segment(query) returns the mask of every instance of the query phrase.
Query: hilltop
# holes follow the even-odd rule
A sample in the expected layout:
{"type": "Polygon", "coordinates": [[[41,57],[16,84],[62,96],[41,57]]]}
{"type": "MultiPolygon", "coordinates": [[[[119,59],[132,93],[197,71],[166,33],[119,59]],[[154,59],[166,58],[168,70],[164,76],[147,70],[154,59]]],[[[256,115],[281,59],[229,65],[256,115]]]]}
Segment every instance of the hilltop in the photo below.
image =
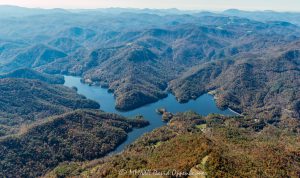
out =
{"type": "Polygon", "coordinates": [[[40,120],[46,117],[60,114],[76,109],[84,108],[97,109],[100,107],[99,104],[93,101],[89,100],[82,96],[77,94],[75,90],[69,89],[69,88],[57,85],[52,85],[42,82],[36,80],[22,79],[17,79],[8,78],[4,79],[0,79],[0,130],[1,136],[6,135],[10,133],[16,133],[20,128],[23,125],[29,124],[35,121],[40,120]]]}
{"type": "Polygon", "coordinates": [[[143,127],[149,124],[148,121],[140,119],[128,119],[114,114],[110,114],[92,110],[77,110],[55,117],[45,118],[43,122],[30,126],[19,135],[6,137],[7,138],[0,139],[0,155],[1,159],[0,170],[0,175],[6,177],[35,177],[40,176],[64,161],[81,161],[90,160],[101,157],[113,150],[115,148],[127,138],[127,133],[131,131],[134,128],[143,127]]]}
{"type": "Polygon", "coordinates": [[[18,69],[9,73],[4,74],[0,74],[0,79],[7,78],[20,78],[29,79],[38,80],[51,84],[64,84],[64,77],[59,75],[48,75],[50,74],[41,73],[32,69],[28,68],[20,68],[22,69],[18,69]]]}
{"type": "Polygon", "coordinates": [[[278,122],[280,118],[300,118],[300,112],[299,108],[300,98],[300,94],[298,91],[300,84],[299,75],[300,77],[299,48],[298,42],[288,47],[273,52],[272,56],[260,56],[252,57],[247,56],[243,57],[237,56],[238,60],[228,60],[213,62],[209,62],[195,67],[187,71],[180,77],[172,81],[170,85],[170,89],[177,97],[180,101],[185,102],[204,93],[211,91],[214,94],[219,106],[223,108],[229,107],[239,112],[254,118],[263,118],[272,122],[278,122]]]}
{"type": "Polygon", "coordinates": [[[108,13],[100,10],[93,11],[62,13],[51,15],[24,17],[18,21],[8,17],[1,20],[5,27],[0,30],[0,36],[6,34],[6,38],[0,40],[4,52],[0,57],[0,72],[9,72],[24,67],[30,68],[44,73],[73,75],[82,77],[84,82],[106,86],[116,97],[115,107],[120,110],[131,110],[166,97],[169,91],[175,94],[179,101],[184,102],[197,97],[206,92],[215,92],[217,101],[221,107],[231,107],[245,115],[250,115],[255,118],[263,118],[271,120],[281,120],[285,118],[299,118],[299,96],[297,90],[299,86],[299,66],[298,57],[300,35],[300,29],[294,21],[289,21],[288,14],[271,12],[247,12],[247,18],[233,15],[239,11],[227,11],[223,13],[195,13],[185,14],[177,13],[172,15],[156,13],[142,13],[138,11],[130,12],[108,13]],[[278,20],[257,19],[251,18],[257,13],[262,17],[265,14],[275,14],[283,18],[278,20]],[[63,18],[70,23],[65,24],[59,21],[63,18]],[[25,26],[29,28],[26,32],[21,30],[25,26]]]}
{"type": "MultiPolygon", "coordinates": [[[[124,176],[133,177],[146,173],[151,175],[162,174],[162,177],[183,177],[190,174],[212,177],[255,177],[259,176],[266,177],[297,177],[299,174],[300,166],[297,161],[299,158],[299,133],[285,129],[267,125],[261,127],[261,122],[253,123],[250,118],[237,117],[233,118],[216,115],[212,115],[203,117],[191,112],[176,114],[167,125],[143,136],[134,143],[129,146],[125,151],[117,155],[96,160],[89,162],[73,162],[63,163],[45,176],[46,177],[112,177],[124,176]]],[[[299,122],[293,126],[295,128],[299,127],[299,122]]]]}
{"type": "Polygon", "coordinates": [[[50,10],[0,6],[0,162],[0,177],[36,177],[40,176],[59,177],[118,177],[119,171],[144,170],[150,169],[165,173],[175,169],[178,173],[196,173],[210,177],[299,177],[300,123],[300,17],[299,13],[258,12],[247,12],[233,9],[218,13],[206,12],[184,12],[176,10],[127,9],[67,10],[56,9],[50,10]],[[63,80],[62,75],[80,76],[82,82],[107,88],[116,97],[115,107],[119,110],[128,111],[159,100],[167,96],[170,92],[175,95],[179,102],[188,102],[206,93],[214,95],[216,102],[221,109],[229,108],[241,114],[237,117],[228,117],[213,114],[206,117],[200,116],[192,112],[180,113],[164,113],[171,121],[166,125],[142,136],[118,155],[107,155],[126,139],[128,134],[132,129],[146,126],[150,123],[142,119],[130,120],[120,116],[99,111],[99,104],[80,95],[73,89],[62,86],[63,80]]]}

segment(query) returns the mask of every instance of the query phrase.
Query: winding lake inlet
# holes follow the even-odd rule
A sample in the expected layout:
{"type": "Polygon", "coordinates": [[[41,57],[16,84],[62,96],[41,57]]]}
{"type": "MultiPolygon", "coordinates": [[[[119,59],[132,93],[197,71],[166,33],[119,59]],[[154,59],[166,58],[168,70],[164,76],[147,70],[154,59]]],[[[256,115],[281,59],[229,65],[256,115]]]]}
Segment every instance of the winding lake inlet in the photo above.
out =
{"type": "Polygon", "coordinates": [[[139,129],[135,129],[129,133],[126,141],[117,147],[117,149],[112,153],[117,153],[122,151],[126,146],[130,144],[143,134],[149,132],[166,124],[162,120],[160,115],[156,112],[156,109],[161,108],[166,108],[166,110],[173,113],[189,111],[193,111],[201,115],[206,116],[212,113],[221,114],[229,116],[233,116],[237,114],[229,109],[223,110],[219,109],[216,105],[215,101],[212,95],[206,94],[201,96],[195,100],[191,100],[186,103],[179,103],[176,99],[174,95],[170,94],[165,98],[153,103],[145,105],[133,110],[129,111],[119,111],[115,109],[115,99],[113,93],[109,93],[107,89],[96,86],[90,86],[81,82],[79,77],[65,76],[65,86],[72,87],[76,87],[79,94],[83,95],[89,99],[96,101],[100,104],[102,110],[106,112],[115,113],[124,116],[128,118],[138,116],[136,115],[141,115],[150,122],[150,125],[144,128],[139,129]]]}

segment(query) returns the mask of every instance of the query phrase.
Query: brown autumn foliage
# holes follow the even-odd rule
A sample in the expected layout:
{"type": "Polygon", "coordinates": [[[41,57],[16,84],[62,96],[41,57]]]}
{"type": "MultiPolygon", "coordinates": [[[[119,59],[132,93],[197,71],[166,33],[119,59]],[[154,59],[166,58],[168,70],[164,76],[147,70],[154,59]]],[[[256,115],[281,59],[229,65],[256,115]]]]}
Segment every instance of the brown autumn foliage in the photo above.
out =
{"type": "Polygon", "coordinates": [[[27,127],[21,134],[8,136],[0,139],[0,156],[1,160],[0,169],[0,177],[37,177],[42,175],[56,166],[60,163],[66,161],[82,161],[91,160],[102,157],[106,154],[113,150],[127,138],[127,133],[134,128],[143,127],[149,124],[148,121],[141,119],[127,119],[118,115],[106,113],[95,110],[78,110],[58,116],[47,118],[43,122],[27,127]]]}
{"type": "MultiPolygon", "coordinates": [[[[208,177],[299,177],[300,165],[299,161],[300,155],[299,129],[297,132],[277,128],[271,125],[264,126],[260,131],[256,131],[255,126],[249,126],[250,121],[242,117],[229,118],[217,115],[211,115],[207,117],[201,117],[194,113],[182,113],[176,115],[167,126],[163,127],[143,136],[138,140],[127,148],[123,153],[86,163],[74,162],[62,164],[46,175],[46,177],[79,177],[83,176],[98,177],[137,177],[144,170],[154,170],[165,173],[174,170],[178,172],[188,172],[193,168],[203,171],[208,177]],[[119,175],[119,170],[127,170],[127,175],[119,175]],[[129,174],[130,170],[137,170],[142,171],[129,174]]],[[[186,177],[188,176],[176,175],[175,177],[186,177]]]]}

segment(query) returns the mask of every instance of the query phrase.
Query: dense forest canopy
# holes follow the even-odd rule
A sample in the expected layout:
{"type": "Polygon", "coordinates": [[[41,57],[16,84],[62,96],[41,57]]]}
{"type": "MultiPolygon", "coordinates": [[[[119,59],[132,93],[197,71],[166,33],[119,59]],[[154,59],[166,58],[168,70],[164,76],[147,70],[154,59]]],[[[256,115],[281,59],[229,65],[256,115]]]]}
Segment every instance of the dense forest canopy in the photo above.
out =
{"type": "Polygon", "coordinates": [[[210,177],[300,177],[300,135],[300,13],[288,13],[269,11],[242,11],[233,9],[222,12],[182,11],[174,9],[124,9],[118,8],[86,10],[42,9],[32,9],[10,6],[0,6],[0,177],[35,177],[39,176],[54,177],[117,177],[121,170],[157,170],[161,172],[167,172],[174,169],[183,173],[196,173],[210,177]],[[77,89],[65,87],[63,74],[81,77],[83,83],[100,86],[113,93],[116,108],[125,112],[157,101],[166,97],[171,93],[175,95],[178,102],[188,102],[206,93],[213,95],[218,106],[223,109],[228,107],[241,114],[235,117],[228,117],[213,114],[204,117],[192,112],[178,113],[161,113],[168,123],[164,126],[144,135],[117,155],[104,157],[124,142],[133,128],[145,127],[152,123],[140,116],[132,119],[99,110],[101,104],[91,100],[77,93],[77,89]]]}

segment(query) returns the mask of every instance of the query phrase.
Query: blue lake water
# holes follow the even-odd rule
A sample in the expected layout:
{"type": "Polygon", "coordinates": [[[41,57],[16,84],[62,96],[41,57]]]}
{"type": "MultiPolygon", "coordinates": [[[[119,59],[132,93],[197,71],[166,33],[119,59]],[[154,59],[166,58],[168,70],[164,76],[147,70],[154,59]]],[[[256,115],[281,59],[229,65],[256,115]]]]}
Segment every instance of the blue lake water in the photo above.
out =
{"type": "Polygon", "coordinates": [[[161,120],[161,115],[157,114],[155,110],[158,108],[166,108],[170,112],[175,113],[179,112],[192,111],[196,112],[201,115],[205,116],[212,113],[227,115],[230,116],[237,114],[228,109],[224,110],[219,109],[216,105],[214,98],[210,94],[205,94],[201,96],[195,100],[192,100],[187,103],[178,103],[174,95],[170,94],[165,98],[151,104],[145,105],[131,111],[126,111],[126,112],[115,110],[115,99],[113,94],[108,92],[108,90],[97,86],[90,86],[86,84],[81,83],[80,78],[71,76],[65,76],[65,86],[71,87],[75,87],[78,89],[78,93],[85,96],[89,99],[96,101],[101,105],[100,109],[106,112],[114,113],[122,115],[126,117],[133,117],[137,115],[143,115],[150,123],[150,125],[144,128],[139,129],[135,129],[129,133],[126,141],[118,147],[113,153],[116,153],[121,151],[128,145],[134,141],[139,137],[145,133],[149,132],[166,124],[161,120]]]}

